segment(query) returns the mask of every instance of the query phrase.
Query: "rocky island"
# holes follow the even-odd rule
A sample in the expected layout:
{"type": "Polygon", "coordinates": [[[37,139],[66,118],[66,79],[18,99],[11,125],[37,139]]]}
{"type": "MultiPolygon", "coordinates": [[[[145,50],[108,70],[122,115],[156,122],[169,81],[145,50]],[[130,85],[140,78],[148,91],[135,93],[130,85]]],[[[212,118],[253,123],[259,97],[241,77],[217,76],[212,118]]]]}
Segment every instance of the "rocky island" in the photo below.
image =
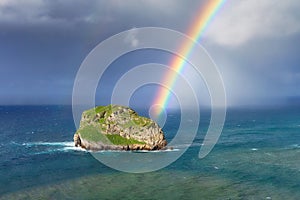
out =
{"type": "Polygon", "coordinates": [[[96,151],[101,150],[123,150],[127,151],[132,150],[157,150],[165,148],[167,144],[163,131],[156,122],[148,118],[140,116],[133,110],[128,107],[116,105],[109,105],[107,106],[99,106],[83,112],[79,128],[74,135],[74,140],[75,146],[80,146],[88,150],[92,150],[96,151]]]}

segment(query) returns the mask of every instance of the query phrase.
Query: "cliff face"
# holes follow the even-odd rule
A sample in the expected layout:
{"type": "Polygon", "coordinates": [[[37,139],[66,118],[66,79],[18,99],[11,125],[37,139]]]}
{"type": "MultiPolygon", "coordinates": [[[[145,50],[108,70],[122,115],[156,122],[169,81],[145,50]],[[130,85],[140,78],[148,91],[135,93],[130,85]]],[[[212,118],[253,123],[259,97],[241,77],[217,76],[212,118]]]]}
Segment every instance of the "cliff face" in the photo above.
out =
{"type": "Polygon", "coordinates": [[[74,140],[75,146],[80,146],[86,149],[93,150],[104,150],[108,149],[115,150],[155,150],[164,148],[167,144],[162,130],[157,123],[152,120],[151,119],[139,116],[135,111],[127,107],[115,105],[110,105],[106,106],[99,106],[93,109],[83,112],[80,123],[80,127],[74,135],[74,140]]]}

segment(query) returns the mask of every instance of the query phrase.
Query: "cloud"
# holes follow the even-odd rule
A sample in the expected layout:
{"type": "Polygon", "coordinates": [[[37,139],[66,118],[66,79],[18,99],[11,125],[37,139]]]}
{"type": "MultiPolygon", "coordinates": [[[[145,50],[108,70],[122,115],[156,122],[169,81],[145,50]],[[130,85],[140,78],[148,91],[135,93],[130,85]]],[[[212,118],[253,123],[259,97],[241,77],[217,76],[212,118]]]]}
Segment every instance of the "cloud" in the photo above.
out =
{"type": "Polygon", "coordinates": [[[187,2],[183,2],[177,1],[175,4],[174,0],[163,0],[165,1],[157,0],[125,0],[127,1],[121,0],[113,0],[109,2],[114,8],[115,9],[121,10],[127,12],[143,12],[143,13],[151,11],[151,12],[156,11],[156,13],[160,13],[162,12],[166,14],[172,14],[177,13],[177,11],[181,9],[184,4],[187,2]]]}
{"type": "Polygon", "coordinates": [[[131,45],[131,47],[135,47],[134,48],[138,46],[139,45],[139,41],[137,37],[136,38],[137,31],[138,30],[134,28],[130,30],[124,40],[124,42],[131,45]]]}
{"type": "Polygon", "coordinates": [[[21,1],[13,0],[1,0],[0,3],[0,22],[16,23],[16,22],[20,23],[21,22],[29,22],[34,23],[38,21],[36,20],[43,21],[47,19],[46,15],[44,15],[45,11],[45,5],[42,1],[36,0],[19,0],[21,1]]]}
{"type": "Polygon", "coordinates": [[[215,43],[228,46],[235,46],[242,45],[252,40],[259,38],[275,38],[288,36],[300,32],[300,23],[299,19],[300,15],[299,11],[300,7],[299,1],[295,0],[288,0],[284,1],[278,0],[266,0],[262,1],[256,0],[250,0],[236,1],[232,0],[227,2],[208,29],[206,33],[206,37],[215,43]]]}
{"type": "MultiPolygon", "coordinates": [[[[186,1],[163,0],[121,0],[99,1],[93,0],[89,1],[73,0],[0,0],[0,25],[4,23],[12,25],[17,25],[21,24],[26,25],[30,24],[41,25],[57,25],[62,28],[62,24],[75,25],[79,23],[88,24],[106,24],[123,26],[128,23],[130,27],[143,25],[156,26],[161,26],[178,30],[184,32],[192,20],[192,16],[198,11],[198,7],[206,2],[193,1],[184,2],[186,1]]],[[[300,12],[300,5],[297,0],[266,0],[262,1],[256,0],[246,0],[240,1],[228,0],[212,22],[208,27],[205,36],[208,40],[220,45],[233,46],[243,45],[251,40],[258,38],[275,38],[288,36],[300,32],[300,12]]]]}
{"type": "Polygon", "coordinates": [[[12,25],[37,25],[62,24],[74,24],[80,22],[93,23],[95,19],[103,19],[107,20],[108,18],[104,16],[108,14],[100,9],[106,9],[106,6],[101,6],[97,7],[96,1],[89,1],[89,2],[77,0],[69,1],[71,0],[64,0],[66,1],[58,0],[55,1],[51,0],[0,0],[0,23],[4,23],[12,25]],[[95,18],[95,13],[97,15],[95,18]]]}
{"type": "MultiPolygon", "coordinates": [[[[191,0],[187,1],[165,0],[111,0],[107,1],[91,0],[87,1],[79,0],[0,0],[0,64],[5,67],[0,68],[15,76],[15,72],[22,72],[16,77],[24,88],[32,88],[40,78],[47,79],[50,85],[60,79],[68,81],[72,84],[77,68],[89,51],[99,43],[110,36],[133,27],[159,26],[176,30],[185,33],[200,7],[204,5],[211,0],[191,0]],[[64,69],[64,73],[57,72],[64,69]]],[[[299,94],[300,75],[299,66],[300,60],[298,54],[300,50],[299,40],[300,30],[300,3],[296,0],[287,0],[283,1],[275,0],[227,0],[222,8],[208,27],[201,42],[221,69],[230,103],[235,104],[259,101],[259,97],[273,100],[272,96],[291,96],[291,94],[299,94]]],[[[133,29],[124,42],[134,47],[140,43],[133,29]]],[[[17,82],[5,73],[0,73],[0,79],[3,83],[8,82],[17,82]]],[[[58,86],[54,89],[50,88],[49,90],[65,91],[70,90],[71,86],[58,86]]],[[[21,93],[24,89],[12,85],[10,90],[21,93]]],[[[156,54],[157,61],[165,59],[156,54]]],[[[137,59],[148,59],[148,56],[141,56],[137,59]]],[[[128,59],[131,63],[135,59],[128,59]]]]}
{"type": "Polygon", "coordinates": [[[162,1],[156,0],[147,1],[149,0],[126,0],[128,1],[121,0],[99,1],[94,0],[90,1],[72,0],[0,0],[0,23],[31,24],[43,24],[59,22],[72,23],[80,22],[89,23],[96,23],[104,21],[110,22],[116,20],[126,20],[121,18],[129,15],[144,16],[161,20],[153,13],[158,13],[158,15],[162,15],[178,14],[178,10],[182,8],[181,4],[175,3],[171,0],[162,1]]]}

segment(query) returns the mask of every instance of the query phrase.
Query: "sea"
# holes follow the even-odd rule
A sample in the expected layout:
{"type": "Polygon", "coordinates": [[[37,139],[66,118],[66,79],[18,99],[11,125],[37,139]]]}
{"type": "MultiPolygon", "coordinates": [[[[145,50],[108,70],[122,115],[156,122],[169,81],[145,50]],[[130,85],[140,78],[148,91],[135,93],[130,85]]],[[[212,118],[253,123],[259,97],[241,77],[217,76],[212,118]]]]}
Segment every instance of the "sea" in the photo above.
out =
{"type": "MultiPolygon", "coordinates": [[[[0,199],[140,199],[232,199],[300,199],[300,106],[281,106],[248,108],[228,108],[224,128],[218,142],[210,153],[204,159],[199,159],[198,154],[210,120],[210,111],[202,111],[198,132],[193,142],[180,158],[166,167],[156,171],[144,173],[127,173],[113,169],[99,162],[90,152],[74,147],[73,141],[73,135],[76,130],[73,119],[71,106],[44,106],[0,106],[0,199]]],[[[173,111],[167,114],[167,121],[163,129],[166,134],[166,138],[169,142],[176,134],[180,120],[180,113],[173,111]]],[[[173,148],[181,152],[181,146],[173,148]]]]}

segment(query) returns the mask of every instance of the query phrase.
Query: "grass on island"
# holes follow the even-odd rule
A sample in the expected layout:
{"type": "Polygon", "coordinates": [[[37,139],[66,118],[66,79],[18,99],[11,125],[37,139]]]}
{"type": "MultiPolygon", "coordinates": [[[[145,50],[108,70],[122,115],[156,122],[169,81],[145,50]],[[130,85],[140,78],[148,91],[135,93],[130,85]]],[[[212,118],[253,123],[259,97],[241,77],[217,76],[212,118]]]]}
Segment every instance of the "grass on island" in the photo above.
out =
{"type": "MultiPolygon", "coordinates": [[[[109,105],[105,106],[98,106],[93,109],[86,111],[86,114],[91,117],[94,115],[96,114],[94,113],[100,114],[101,118],[100,116],[99,123],[101,124],[105,123],[107,118],[114,112],[120,109],[122,106],[114,105],[109,105]]],[[[135,111],[131,110],[130,109],[129,114],[131,116],[123,116],[125,117],[129,117],[132,119],[129,121],[130,122],[123,125],[128,128],[128,127],[138,125],[144,127],[151,124],[152,123],[151,120],[145,117],[139,116],[135,111]]],[[[123,115],[121,114],[120,114],[121,116],[123,115]]]]}
{"type": "Polygon", "coordinates": [[[99,113],[101,115],[103,112],[103,116],[102,116],[103,118],[105,113],[105,117],[107,117],[115,110],[115,106],[109,105],[107,106],[98,106],[94,108],[84,111],[84,114],[89,117],[95,116],[94,115],[99,113]]]}
{"type": "Polygon", "coordinates": [[[125,145],[140,144],[145,144],[147,143],[143,142],[133,139],[128,139],[116,134],[108,134],[106,135],[107,137],[113,144],[118,145],[125,145]]]}
{"type": "Polygon", "coordinates": [[[113,111],[113,106],[111,105],[107,105],[109,106],[98,106],[91,110],[95,111],[95,113],[104,113],[107,118],[113,111]]]}
{"type": "Polygon", "coordinates": [[[136,115],[137,116],[133,116],[133,122],[137,125],[143,126],[143,127],[148,125],[152,123],[150,119],[140,116],[136,115]]]}
{"type": "Polygon", "coordinates": [[[83,139],[94,142],[101,142],[105,144],[109,144],[111,143],[115,145],[124,145],[141,144],[145,144],[147,143],[143,142],[133,139],[128,139],[116,134],[103,134],[95,127],[91,126],[87,126],[78,130],[78,131],[83,139]]]}
{"type": "MultiPolygon", "coordinates": [[[[105,144],[109,144],[111,143],[117,145],[122,145],[143,144],[147,143],[132,139],[128,139],[121,136],[117,134],[102,134],[101,131],[106,131],[107,119],[114,112],[126,107],[115,105],[109,105],[107,106],[98,106],[92,109],[85,111],[84,114],[88,119],[94,119],[96,114],[100,114],[99,124],[89,125],[85,123],[81,125],[83,126],[78,131],[84,139],[95,142],[102,142],[105,144]]],[[[149,125],[153,122],[150,119],[140,116],[133,110],[129,110],[129,115],[125,112],[121,112],[119,115],[120,118],[126,118],[130,117],[131,120],[121,125],[119,124],[122,128],[136,127],[137,126],[144,127],[149,125]]],[[[111,125],[117,122],[110,121],[109,124],[111,125]]]]}
{"type": "Polygon", "coordinates": [[[92,126],[87,126],[78,130],[77,132],[79,132],[82,138],[87,140],[89,141],[98,142],[102,142],[106,144],[108,144],[110,143],[107,137],[100,132],[96,127],[92,126]]]}

